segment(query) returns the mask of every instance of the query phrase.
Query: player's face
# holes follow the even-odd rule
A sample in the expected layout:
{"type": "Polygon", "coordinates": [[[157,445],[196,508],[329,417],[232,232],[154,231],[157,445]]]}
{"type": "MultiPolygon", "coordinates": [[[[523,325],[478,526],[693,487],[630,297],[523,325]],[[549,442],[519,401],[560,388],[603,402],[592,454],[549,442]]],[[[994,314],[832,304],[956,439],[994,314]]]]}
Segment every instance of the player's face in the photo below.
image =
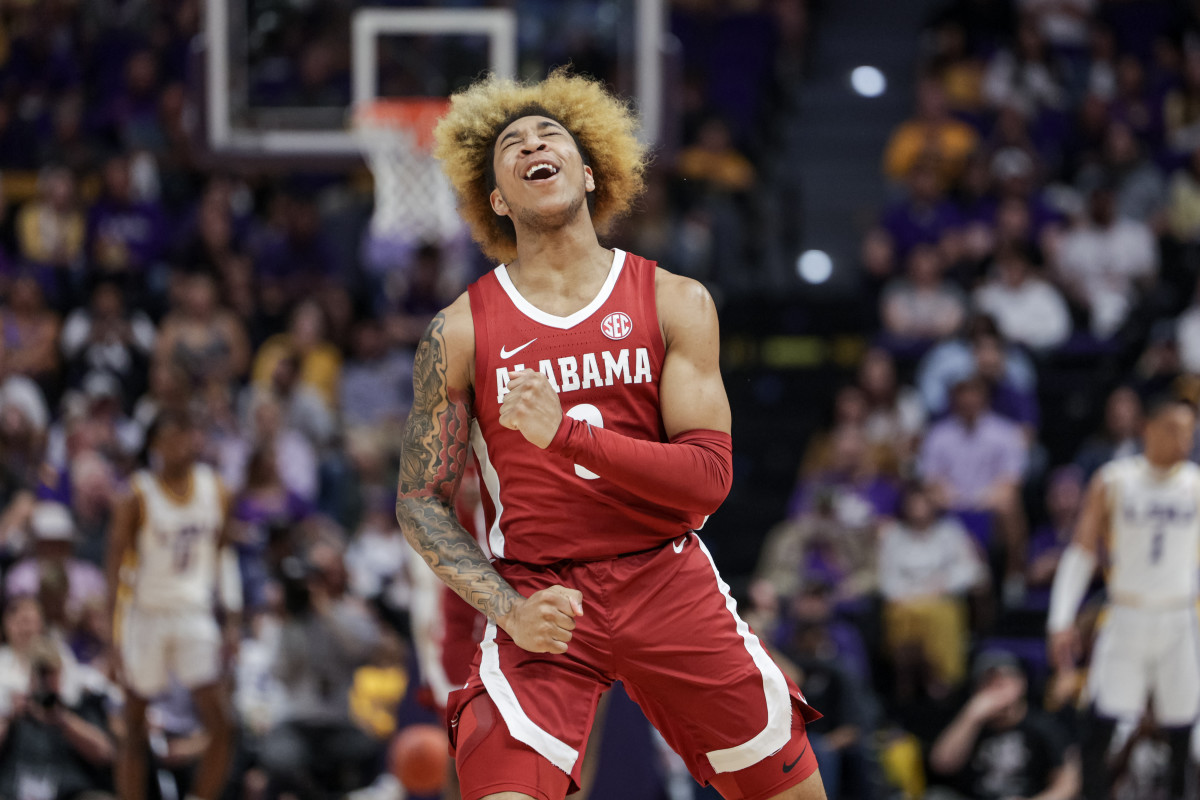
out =
{"type": "Polygon", "coordinates": [[[585,165],[573,137],[559,122],[543,116],[527,116],[512,122],[497,137],[493,157],[496,186],[490,198],[493,209],[499,215],[511,217],[517,226],[541,231],[557,229],[574,220],[585,208],[586,193],[595,189],[591,168],[585,165]]]}
{"type": "Polygon", "coordinates": [[[1159,413],[1155,418],[1147,422],[1145,430],[1145,451],[1148,458],[1159,463],[1175,463],[1186,459],[1191,451],[1194,441],[1196,418],[1193,412],[1183,406],[1174,406],[1159,413]]]}
{"type": "Polygon", "coordinates": [[[197,458],[199,451],[198,433],[194,427],[171,424],[165,426],[159,431],[156,439],[155,446],[164,467],[171,468],[189,464],[197,458]]]}

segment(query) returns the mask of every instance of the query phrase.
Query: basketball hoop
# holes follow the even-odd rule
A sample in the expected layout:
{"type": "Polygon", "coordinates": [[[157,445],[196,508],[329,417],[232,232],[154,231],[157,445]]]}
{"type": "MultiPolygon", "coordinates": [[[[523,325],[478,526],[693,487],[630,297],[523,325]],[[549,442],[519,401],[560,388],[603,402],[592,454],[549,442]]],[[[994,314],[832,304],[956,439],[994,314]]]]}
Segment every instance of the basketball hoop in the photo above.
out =
{"type": "Polygon", "coordinates": [[[439,244],[452,240],[462,234],[463,224],[458,214],[453,191],[431,154],[433,127],[449,106],[448,98],[381,98],[360,105],[353,111],[352,126],[357,140],[374,178],[376,204],[371,223],[371,234],[376,237],[401,241],[410,245],[439,244]]]}

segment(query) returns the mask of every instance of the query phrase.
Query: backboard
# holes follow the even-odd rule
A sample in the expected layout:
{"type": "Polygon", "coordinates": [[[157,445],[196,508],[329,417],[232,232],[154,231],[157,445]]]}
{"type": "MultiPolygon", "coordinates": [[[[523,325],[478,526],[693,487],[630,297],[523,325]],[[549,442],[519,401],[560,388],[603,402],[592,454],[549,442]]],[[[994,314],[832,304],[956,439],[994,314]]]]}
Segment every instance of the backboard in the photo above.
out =
{"type": "Polygon", "coordinates": [[[301,161],[359,158],[359,146],[347,125],[351,108],[377,97],[445,97],[487,72],[524,79],[541,78],[551,67],[567,63],[604,80],[619,94],[632,98],[642,117],[644,138],[653,144],[662,125],[662,54],[666,21],[664,0],[447,0],[438,4],[416,0],[205,0],[206,28],[204,68],[203,131],[207,151],[219,158],[301,161]]]}

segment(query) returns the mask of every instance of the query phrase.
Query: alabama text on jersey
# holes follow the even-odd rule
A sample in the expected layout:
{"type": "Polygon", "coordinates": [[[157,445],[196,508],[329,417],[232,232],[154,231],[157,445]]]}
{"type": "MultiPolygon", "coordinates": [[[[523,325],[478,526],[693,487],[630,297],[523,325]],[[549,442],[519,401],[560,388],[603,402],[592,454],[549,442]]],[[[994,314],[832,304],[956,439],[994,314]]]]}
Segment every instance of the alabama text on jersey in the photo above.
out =
{"type": "Polygon", "coordinates": [[[468,289],[475,335],[475,399],[472,443],[482,478],[488,542],[494,557],[528,563],[549,563],[563,559],[592,560],[648,549],[702,525],[702,517],[672,508],[669,497],[657,503],[637,497],[563,457],[545,452],[498,422],[510,374],[527,368],[541,372],[558,393],[565,415],[630,437],[666,442],[659,406],[659,382],[666,353],[655,304],[656,263],[616,250],[605,284],[589,305],[566,317],[553,316],[532,305],[516,290],[503,264],[468,289]]]}

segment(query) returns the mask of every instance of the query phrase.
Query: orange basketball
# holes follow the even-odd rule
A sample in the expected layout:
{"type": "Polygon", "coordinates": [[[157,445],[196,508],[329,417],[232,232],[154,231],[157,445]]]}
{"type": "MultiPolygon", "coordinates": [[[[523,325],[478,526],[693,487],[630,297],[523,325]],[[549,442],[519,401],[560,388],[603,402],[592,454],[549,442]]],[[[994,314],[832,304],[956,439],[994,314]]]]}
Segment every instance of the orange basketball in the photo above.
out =
{"type": "Polygon", "coordinates": [[[439,791],[443,786],[449,761],[448,738],[443,729],[437,726],[428,724],[415,724],[403,729],[394,737],[389,750],[389,766],[392,773],[408,791],[417,794],[430,794],[439,791]]]}

